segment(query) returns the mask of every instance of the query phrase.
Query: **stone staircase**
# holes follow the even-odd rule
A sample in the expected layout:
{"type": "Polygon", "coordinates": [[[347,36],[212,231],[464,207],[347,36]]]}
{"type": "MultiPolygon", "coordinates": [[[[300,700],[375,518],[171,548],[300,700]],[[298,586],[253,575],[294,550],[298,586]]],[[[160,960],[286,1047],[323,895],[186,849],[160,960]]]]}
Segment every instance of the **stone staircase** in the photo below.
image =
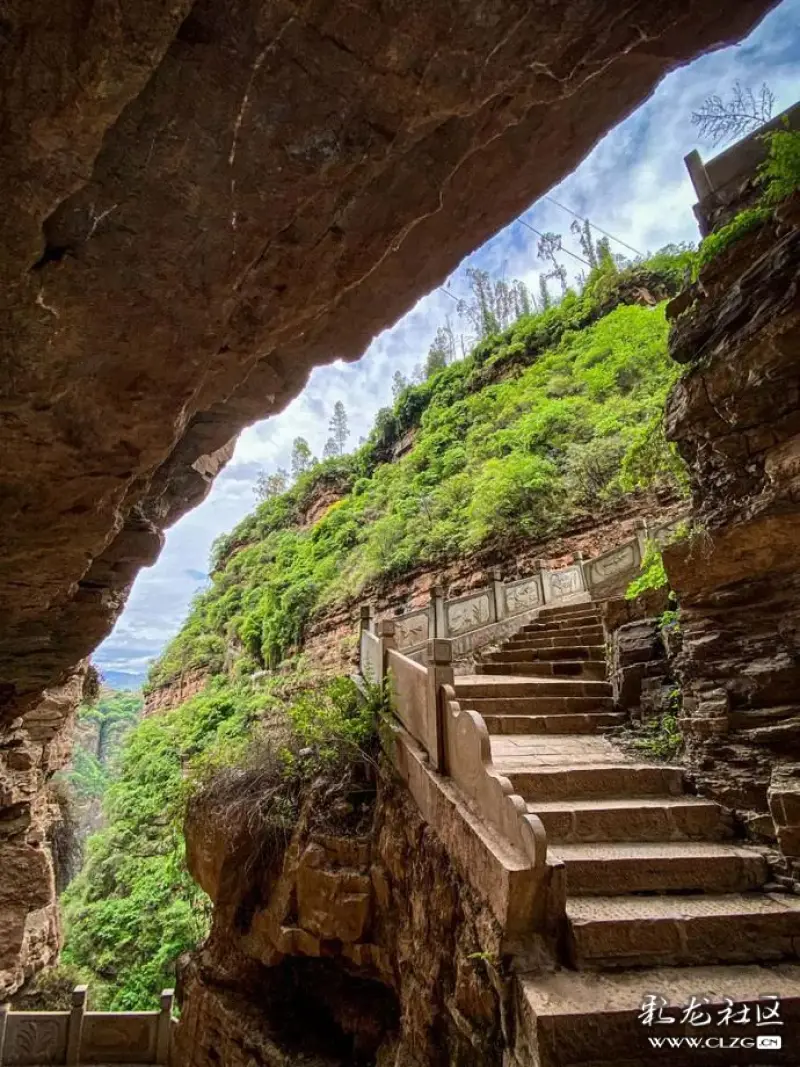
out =
{"type": "Polygon", "coordinates": [[[800,967],[791,963],[800,957],[800,898],[767,891],[768,869],[763,851],[734,841],[731,821],[716,803],[687,793],[680,768],[635,758],[601,734],[625,719],[613,710],[600,617],[592,603],[542,609],[538,619],[484,658],[477,674],[456,679],[458,700],[481,713],[491,734],[493,761],[544,824],[548,836],[550,860],[563,863],[566,875],[566,918],[559,970],[520,978],[520,1010],[526,1022],[531,1061],[539,1067],[635,1067],[646,1064],[800,1064],[800,967]],[[757,998],[780,992],[782,1027],[699,1027],[679,1022],[690,998],[710,998],[716,1012],[729,999],[739,1005],[750,1002],[753,1019],[757,998]],[[656,1049],[649,1042],[650,1036],[755,1036],[782,1034],[784,1048],[767,1052],[730,1048],[656,1049]],[[647,994],[663,995],[672,1006],[676,1024],[645,1027],[637,1017],[647,994]]]}

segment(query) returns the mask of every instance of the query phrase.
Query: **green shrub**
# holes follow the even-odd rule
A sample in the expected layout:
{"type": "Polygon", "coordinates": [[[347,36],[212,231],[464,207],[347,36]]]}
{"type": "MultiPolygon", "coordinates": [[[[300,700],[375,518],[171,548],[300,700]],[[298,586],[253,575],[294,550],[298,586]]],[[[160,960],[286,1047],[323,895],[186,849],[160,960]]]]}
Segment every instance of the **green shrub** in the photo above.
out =
{"type": "Polygon", "coordinates": [[[768,145],[768,158],[759,169],[759,176],[764,185],[764,199],[767,204],[774,204],[789,196],[800,187],[800,132],[783,129],[767,133],[764,138],[768,145]]]}
{"type": "Polygon", "coordinates": [[[625,599],[632,600],[646,592],[663,588],[668,585],[668,577],[665,570],[660,549],[655,541],[648,539],[640,568],[640,573],[628,586],[625,592],[625,599]]]}

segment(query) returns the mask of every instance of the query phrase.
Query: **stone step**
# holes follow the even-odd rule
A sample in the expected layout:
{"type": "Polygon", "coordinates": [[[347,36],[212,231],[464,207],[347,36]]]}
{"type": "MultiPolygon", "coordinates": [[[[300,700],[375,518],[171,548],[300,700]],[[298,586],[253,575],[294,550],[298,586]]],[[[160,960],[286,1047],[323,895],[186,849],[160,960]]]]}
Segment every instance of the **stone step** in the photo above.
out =
{"type": "Polygon", "coordinates": [[[528,801],[565,799],[589,799],[617,797],[627,792],[631,795],[665,796],[681,794],[683,789],[683,774],[679,768],[631,763],[577,766],[547,766],[534,769],[525,769],[499,765],[498,770],[512,782],[515,791],[528,801]]]}
{"type": "Polygon", "coordinates": [[[537,618],[544,620],[558,619],[564,617],[569,617],[577,614],[592,613],[597,614],[597,609],[591,600],[586,600],[569,604],[545,606],[539,610],[537,618]]]}
{"type": "Polygon", "coordinates": [[[603,713],[613,712],[613,699],[609,696],[541,696],[475,697],[469,696],[469,707],[483,715],[512,715],[516,717],[528,715],[538,716],[549,716],[603,713]]]}
{"type": "Polygon", "coordinates": [[[711,801],[691,796],[629,796],[586,800],[529,801],[527,809],[542,819],[550,844],[561,843],[628,841],[653,842],[675,840],[715,840],[732,836],[732,828],[719,805],[711,801]]]}
{"type": "Polygon", "coordinates": [[[607,973],[563,971],[518,979],[520,991],[519,1011],[523,1030],[530,1045],[529,1059],[539,1067],[709,1067],[797,1067],[800,1026],[800,967],[788,964],[767,967],[754,965],[653,968],[607,973]],[[782,1048],[755,1052],[753,1047],[725,1048],[654,1047],[649,1039],[688,1037],[701,1040],[711,1035],[717,1038],[782,1036],[782,1048]],[[674,1024],[643,1025],[642,1006],[650,994],[664,996],[673,1010],[664,1009],[663,1017],[677,1019],[674,1024]],[[704,997],[710,998],[711,1025],[693,1026],[680,1020],[692,997],[701,1002],[704,997]],[[750,1025],[719,1025],[719,1013],[727,1004],[726,998],[738,1007],[749,1005],[750,1025]],[[766,1013],[775,1002],[768,995],[780,995],[779,1017],[783,1025],[755,1027],[755,1005],[760,1003],[766,1013]]]}
{"type": "Polygon", "coordinates": [[[491,675],[480,674],[459,676],[455,680],[455,688],[459,697],[544,697],[611,697],[612,688],[609,682],[590,679],[579,679],[571,680],[561,679],[527,678],[515,675],[491,675]]]}
{"type": "Polygon", "coordinates": [[[576,615],[569,618],[530,622],[522,627],[519,633],[541,634],[546,633],[554,634],[566,630],[580,629],[588,627],[594,628],[601,627],[601,620],[595,613],[587,613],[582,615],[576,615]]]}
{"type": "Polygon", "coordinates": [[[695,842],[625,843],[590,843],[553,845],[548,851],[552,858],[560,858],[566,866],[568,896],[581,895],[616,895],[637,892],[735,892],[758,888],[767,880],[768,872],[764,855],[755,849],[720,843],[695,842]]]}
{"type": "Polygon", "coordinates": [[[800,953],[800,898],[789,894],[733,893],[728,895],[588,897],[569,899],[567,903],[570,961],[576,967],[656,966],[724,962],[750,962],[797,958],[800,953]]]}
{"type": "Polygon", "coordinates": [[[540,661],[513,660],[500,662],[485,662],[480,665],[482,674],[511,674],[528,675],[533,677],[574,678],[583,678],[601,680],[606,679],[606,666],[605,661],[582,660],[540,661]]]}
{"type": "Polygon", "coordinates": [[[621,713],[601,712],[576,713],[561,713],[553,715],[509,714],[482,714],[490,734],[497,735],[538,734],[594,734],[613,727],[622,726],[627,720],[627,716],[621,713]]]}
{"type": "Polygon", "coordinates": [[[499,651],[487,654],[483,662],[530,662],[564,660],[582,660],[605,661],[605,645],[580,645],[574,644],[568,646],[531,649],[525,648],[515,645],[511,647],[505,646],[499,651]]]}
{"type": "Polygon", "coordinates": [[[604,644],[604,635],[601,627],[594,627],[589,626],[581,628],[573,628],[551,633],[543,630],[539,635],[521,632],[504,642],[503,648],[554,648],[580,644],[604,644]]]}

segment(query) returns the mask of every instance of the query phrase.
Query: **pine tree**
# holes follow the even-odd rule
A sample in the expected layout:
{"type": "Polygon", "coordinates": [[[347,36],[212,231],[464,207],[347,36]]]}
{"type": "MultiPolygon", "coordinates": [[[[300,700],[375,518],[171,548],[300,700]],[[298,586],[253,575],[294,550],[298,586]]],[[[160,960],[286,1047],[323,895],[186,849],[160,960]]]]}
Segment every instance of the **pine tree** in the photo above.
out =
{"type": "Polygon", "coordinates": [[[302,437],[298,437],[294,439],[291,455],[291,466],[292,476],[296,479],[307,471],[313,466],[315,461],[307,441],[302,437]]]}
{"type": "Polygon", "coordinates": [[[547,283],[547,275],[540,273],[539,276],[539,298],[542,311],[548,310],[551,306],[552,302],[547,283]]]}
{"type": "Polygon", "coordinates": [[[350,434],[346,412],[344,405],[342,401],[337,401],[334,406],[333,414],[329,424],[329,431],[333,440],[337,446],[337,455],[344,455],[347,439],[350,434]]]}
{"type": "Polygon", "coordinates": [[[595,247],[590,223],[588,218],[581,220],[574,220],[571,225],[571,230],[578,238],[581,249],[584,256],[588,262],[591,269],[598,267],[598,259],[595,247]]]}
{"type": "Polygon", "coordinates": [[[323,449],[323,459],[329,459],[339,455],[339,448],[336,441],[332,437],[327,440],[323,449]]]}

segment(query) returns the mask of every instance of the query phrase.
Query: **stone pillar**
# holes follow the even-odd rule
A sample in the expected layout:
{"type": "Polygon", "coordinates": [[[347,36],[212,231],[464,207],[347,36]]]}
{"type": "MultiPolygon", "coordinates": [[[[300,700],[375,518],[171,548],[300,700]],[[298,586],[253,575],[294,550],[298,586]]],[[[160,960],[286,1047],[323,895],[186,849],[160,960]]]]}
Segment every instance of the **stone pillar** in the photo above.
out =
{"type": "Polygon", "coordinates": [[[437,584],[430,588],[429,621],[429,638],[446,638],[448,629],[445,602],[444,590],[441,585],[437,584]]]}
{"type": "Polygon", "coordinates": [[[441,686],[453,684],[454,678],[452,663],[452,642],[444,639],[434,639],[428,641],[427,652],[427,706],[428,740],[427,749],[432,767],[441,773],[446,774],[444,743],[444,700],[441,686]]]}
{"type": "Polygon", "coordinates": [[[65,1061],[67,1065],[76,1065],[80,1063],[80,1054],[84,1019],[86,1008],[88,986],[80,985],[73,990],[72,1003],[68,1025],[67,1048],[65,1061]]]}
{"type": "Polygon", "coordinates": [[[361,636],[364,631],[374,632],[374,609],[372,604],[361,604],[358,639],[358,662],[359,672],[364,678],[364,664],[362,661],[362,643],[361,636]]]}
{"type": "Polygon", "coordinates": [[[370,603],[360,605],[360,631],[366,630],[374,633],[374,606],[370,603]]]}
{"type": "Polygon", "coordinates": [[[174,989],[166,989],[161,992],[160,1005],[160,1011],[157,1023],[156,1050],[156,1064],[165,1065],[169,1063],[169,1058],[172,1023],[172,1012],[174,1000],[174,989]]]}
{"type": "Polygon", "coordinates": [[[684,157],[684,162],[693,185],[698,201],[702,202],[713,195],[713,187],[704,163],[698,151],[695,149],[684,157]]]}
{"type": "Polygon", "coordinates": [[[493,612],[492,621],[500,621],[505,615],[505,601],[501,569],[497,566],[489,570],[488,575],[490,582],[491,593],[490,602],[493,612]]]}
{"type": "Polygon", "coordinates": [[[377,633],[381,642],[381,654],[382,678],[386,678],[387,674],[387,653],[391,650],[396,650],[395,629],[395,623],[393,619],[381,619],[377,625],[377,633]]]}
{"type": "Polygon", "coordinates": [[[644,559],[649,535],[647,522],[643,517],[635,520],[634,526],[635,530],[635,536],[639,552],[639,564],[644,559]]]}
{"type": "Polygon", "coordinates": [[[546,561],[541,559],[537,559],[534,564],[536,572],[539,574],[542,594],[542,606],[547,605],[552,599],[552,597],[549,580],[549,569],[546,565],[546,561]]]}
{"type": "Polygon", "coordinates": [[[579,568],[581,579],[581,588],[585,591],[589,592],[589,581],[588,583],[584,559],[584,553],[579,550],[574,553],[574,562],[579,568]]]}

